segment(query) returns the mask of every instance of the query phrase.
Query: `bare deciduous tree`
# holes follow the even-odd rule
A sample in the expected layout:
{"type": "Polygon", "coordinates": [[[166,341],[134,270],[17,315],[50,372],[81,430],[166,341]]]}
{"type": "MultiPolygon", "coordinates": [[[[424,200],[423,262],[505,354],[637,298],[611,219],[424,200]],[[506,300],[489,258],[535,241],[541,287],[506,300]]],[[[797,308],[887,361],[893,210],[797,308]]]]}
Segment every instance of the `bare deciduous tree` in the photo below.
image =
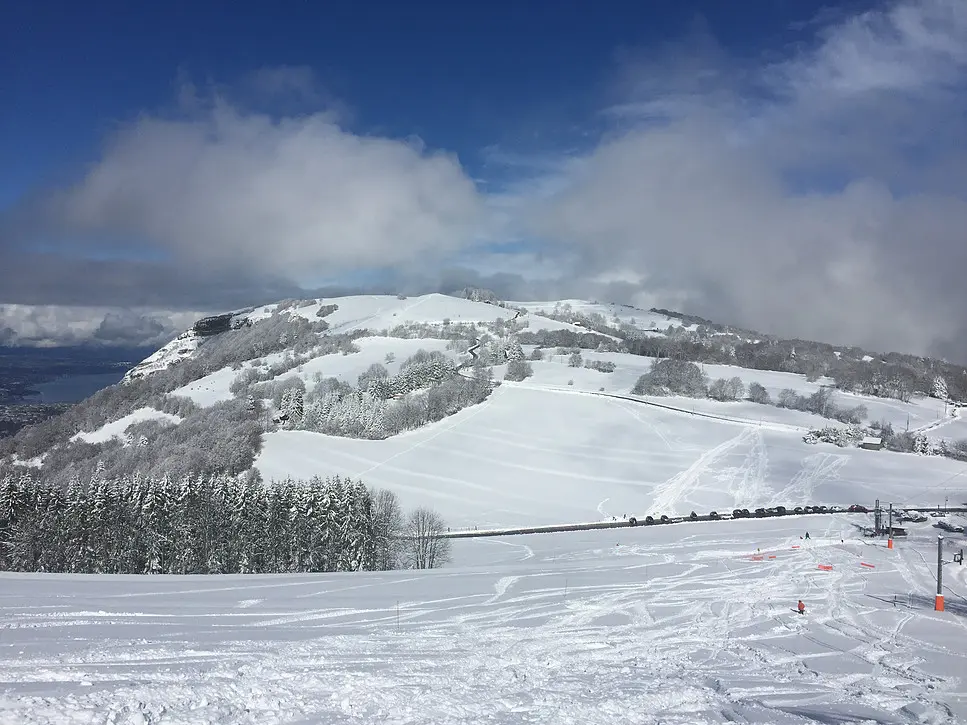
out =
{"type": "Polygon", "coordinates": [[[748,393],[748,399],[752,402],[763,404],[771,404],[771,397],[769,392],[764,386],[757,382],[753,382],[749,384],[748,393]]]}
{"type": "Polygon", "coordinates": [[[404,551],[401,538],[404,534],[404,516],[396,494],[386,489],[371,490],[375,557],[375,569],[380,570],[393,570],[401,567],[404,551]]]}
{"type": "Polygon", "coordinates": [[[450,560],[451,540],[442,536],[446,529],[444,521],[440,515],[431,509],[420,507],[410,513],[407,519],[405,534],[406,562],[410,568],[419,569],[438,568],[450,560]]]}

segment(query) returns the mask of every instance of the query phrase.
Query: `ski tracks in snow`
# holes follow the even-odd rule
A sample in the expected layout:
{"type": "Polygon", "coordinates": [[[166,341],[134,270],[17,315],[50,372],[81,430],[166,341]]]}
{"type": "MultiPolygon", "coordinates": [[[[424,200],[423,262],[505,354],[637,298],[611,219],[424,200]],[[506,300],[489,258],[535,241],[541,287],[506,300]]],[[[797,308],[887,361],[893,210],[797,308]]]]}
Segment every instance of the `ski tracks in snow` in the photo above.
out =
{"type": "Polygon", "coordinates": [[[818,485],[833,480],[838,474],[840,469],[849,462],[850,457],[846,455],[819,452],[808,456],[802,460],[802,467],[792,478],[787,486],[780,491],[773,497],[771,505],[787,504],[792,501],[801,501],[805,503],[813,501],[814,490],[818,485]]]}
{"type": "Polygon", "coordinates": [[[687,504],[688,496],[699,488],[702,475],[736,449],[761,435],[756,428],[743,428],[738,435],[705,452],[686,469],[656,487],[651,510],[660,513],[688,513],[679,509],[681,504],[687,504]]]}
{"type": "Polygon", "coordinates": [[[760,429],[754,428],[752,432],[752,445],[740,470],[732,479],[729,487],[729,491],[733,498],[736,507],[748,507],[764,499],[770,489],[766,481],[768,470],[768,455],[766,446],[760,429]]]}
{"type": "MultiPolygon", "coordinates": [[[[563,542],[583,539],[566,534],[533,541],[527,563],[427,573],[428,586],[405,585],[405,574],[372,574],[373,590],[349,600],[337,592],[343,577],[323,575],[316,598],[304,608],[288,595],[243,591],[247,585],[262,586],[258,577],[233,579],[241,597],[256,595],[265,600],[186,597],[157,589],[169,614],[146,625],[143,614],[106,611],[67,630],[57,618],[79,612],[48,612],[54,657],[32,651],[0,657],[0,671],[9,691],[0,703],[0,720],[30,724],[80,722],[157,723],[407,722],[574,722],[589,723],[640,722],[955,722],[944,701],[964,703],[954,669],[942,678],[925,670],[921,654],[953,668],[965,657],[937,642],[921,642],[900,632],[914,614],[866,603],[861,592],[875,577],[854,569],[862,542],[840,545],[838,530],[798,551],[788,549],[796,534],[774,523],[753,530],[740,522],[737,529],[715,529],[713,537],[685,539],[630,529],[616,545],[611,532],[586,537],[560,557],[563,542]],[[744,554],[752,535],[761,535],[777,558],[752,562],[744,554]],[[792,612],[797,595],[808,603],[805,618],[792,612]],[[253,604],[230,620],[223,606],[253,604]],[[816,571],[817,560],[834,563],[833,572],[816,571]],[[192,616],[170,616],[182,604],[191,607],[192,616]]],[[[110,597],[85,594],[72,603],[95,610],[110,607],[110,597]]],[[[3,618],[23,619],[26,615],[4,605],[3,618]]],[[[278,578],[309,584],[313,577],[278,578]]]]}

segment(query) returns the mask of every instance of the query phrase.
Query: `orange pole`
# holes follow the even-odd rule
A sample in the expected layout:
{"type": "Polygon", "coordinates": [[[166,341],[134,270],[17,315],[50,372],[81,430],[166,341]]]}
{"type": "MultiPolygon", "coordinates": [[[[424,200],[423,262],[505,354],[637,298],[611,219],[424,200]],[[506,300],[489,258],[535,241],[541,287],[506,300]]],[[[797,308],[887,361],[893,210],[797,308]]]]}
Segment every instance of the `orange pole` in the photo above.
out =
{"type": "Polygon", "coordinates": [[[938,536],[938,549],[937,590],[935,602],[935,611],[941,612],[944,611],[944,604],[942,584],[942,580],[943,572],[942,567],[943,563],[942,559],[943,547],[943,535],[938,536]]]}

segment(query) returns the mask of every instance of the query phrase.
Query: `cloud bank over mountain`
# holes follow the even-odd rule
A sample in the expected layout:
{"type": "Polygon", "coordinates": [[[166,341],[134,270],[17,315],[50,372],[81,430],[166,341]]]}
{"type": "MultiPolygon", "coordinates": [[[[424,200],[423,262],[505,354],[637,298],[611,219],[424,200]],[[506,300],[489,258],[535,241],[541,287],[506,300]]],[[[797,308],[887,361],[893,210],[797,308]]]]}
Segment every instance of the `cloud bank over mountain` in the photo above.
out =
{"type": "Polygon", "coordinates": [[[354,131],[350,113],[320,90],[308,68],[261,69],[239,89],[198,89],[184,82],[175,111],[146,113],[112,133],[99,158],[71,184],[39,191],[0,219],[0,303],[126,305],[205,309],[259,302],[332,283],[376,290],[447,291],[471,280],[514,298],[590,296],[671,307],[784,335],[967,358],[967,287],[959,282],[967,263],[967,4],[953,0],[903,0],[857,14],[826,14],[798,31],[784,51],[755,59],[735,57],[701,22],[681,40],[658,47],[624,50],[616,59],[598,115],[585,121],[584,145],[552,152],[488,146],[487,157],[513,177],[496,191],[452,153],[425,147],[422,142],[354,131]],[[269,112],[251,100],[285,100],[285,112],[269,112]]]}

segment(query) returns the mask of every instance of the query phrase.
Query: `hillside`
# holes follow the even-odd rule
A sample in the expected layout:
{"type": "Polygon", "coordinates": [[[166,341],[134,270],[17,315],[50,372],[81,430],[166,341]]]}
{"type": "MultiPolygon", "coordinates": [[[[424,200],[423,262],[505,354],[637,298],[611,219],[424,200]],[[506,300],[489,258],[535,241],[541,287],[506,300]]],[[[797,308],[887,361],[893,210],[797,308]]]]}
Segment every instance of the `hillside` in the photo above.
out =
{"type": "Polygon", "coordinates": [[[367,297],[290,301],[206,318],[128,372],[123,382],[0,444],[0,534],[10,532],[10,511],[27,512],[3,554],[4,615],[9,654],[0,656],[6,689],[0,719],[15,722],[464,722],[495,718],[508,722],[961,722],[967,715],[961,676],[967,578],[959,565],[945,567],[946,613],[933,612],[935,537],[943,532],[946,562],[962,547],[963,514],[903,520],[908,533],[893,550],[864,534],[873,517],[862,513],[686,523],[528,536],[455,539],[446,569],[393,557],[387,531],[403,531],[377,505],[383,493],[395,493],[404,508],[431,507],[450,530],[568,523],[776,506],[889,502],[927,507],[966,502],[962,369],[940,362],[779,340],[666,314],[582,302],[504,304],[472,291],[463,296],[367,297]],[[862,436],[876,436],[887,448],[861,449],[862,436]],[[300,490],[289,479],[311,480],[300,490]]]}
{"type": "Polygon", "coordinates": [[[515,525],[777,505],[870,503],[874,498],[925,503],[963,489],[959,475],[967,448],[956,442],[967,435],[959,407],[963,370],[937,361],[749,337],[749,333],[663,313],[582,301],[503,303],[471,291],[460,298],[436,294],[418,297],[366,296],[282,302],[205,319],[129,371],[121,385],[104,390],[56,418],[2,443],[0,461],[5,471],[62,483],[133,475],[179,478],[194,472],[273,479],[345,476],[394,491],[409,505],[431,505],[454,527],[515,525]],[[880,436],[890,450],[858,449],[862,436],[880,436]],[[817,438],[838,443],[805,444],[817,438]]]}

